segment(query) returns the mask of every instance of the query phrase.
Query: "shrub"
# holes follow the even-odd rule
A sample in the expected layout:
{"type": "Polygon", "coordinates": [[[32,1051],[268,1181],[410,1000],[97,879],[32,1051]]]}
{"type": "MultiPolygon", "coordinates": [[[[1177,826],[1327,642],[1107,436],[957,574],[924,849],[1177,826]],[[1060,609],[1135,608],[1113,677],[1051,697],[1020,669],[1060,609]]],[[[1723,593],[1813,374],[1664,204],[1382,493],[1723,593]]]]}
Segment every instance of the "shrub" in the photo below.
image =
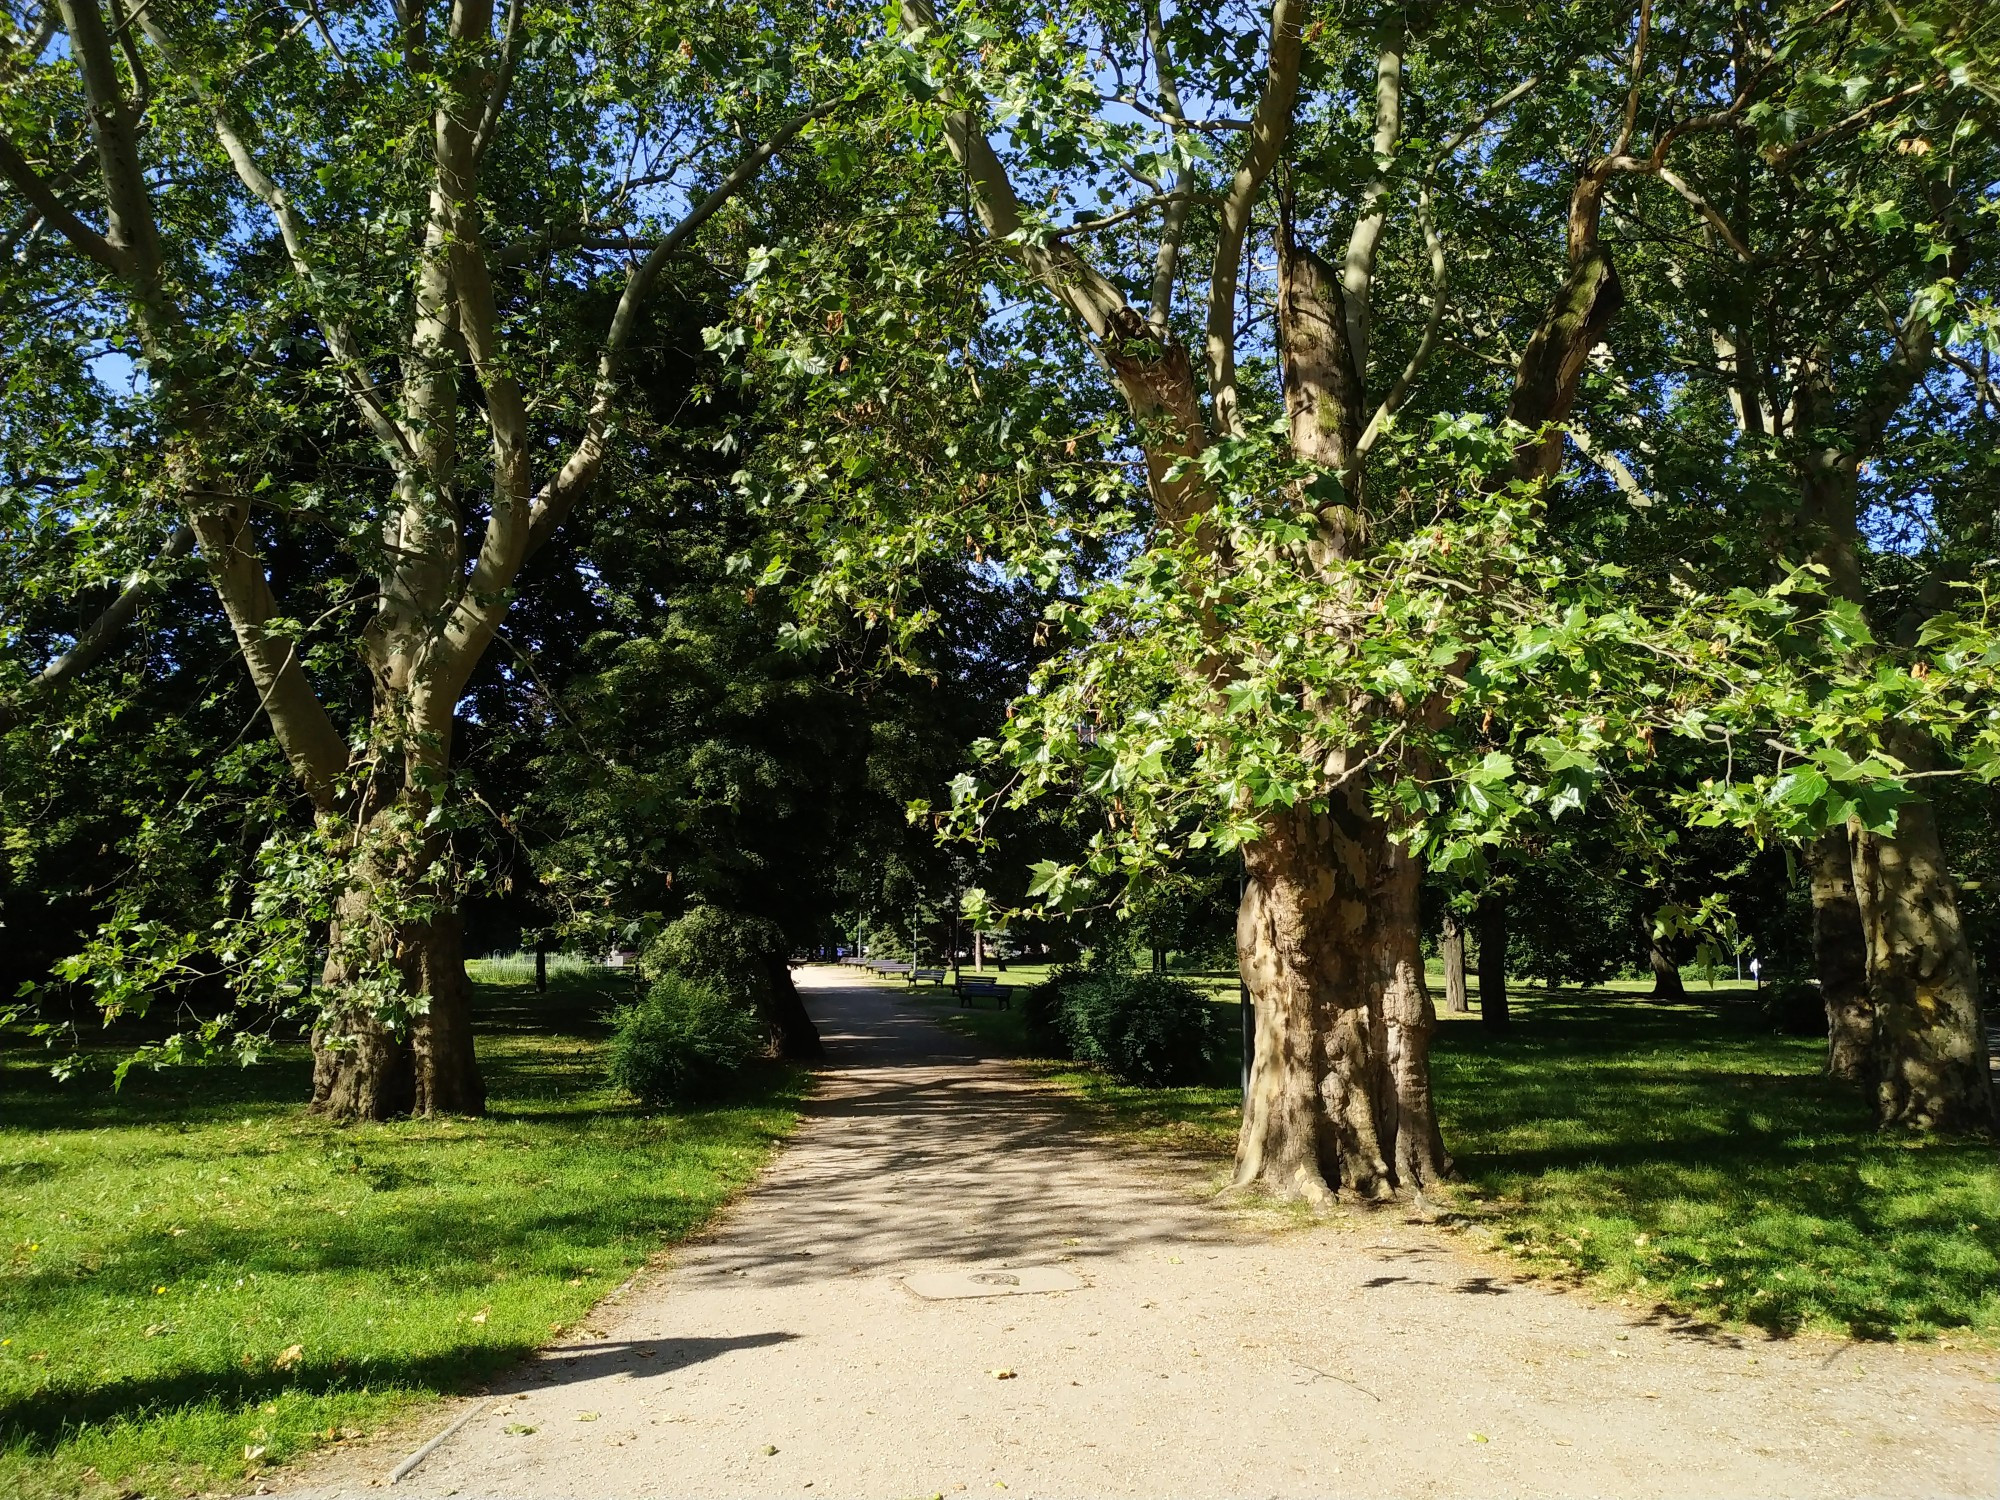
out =
{"type": "Polygon", "coordinates": [[[1064,1016],[1065,992],[1081,983],[1100,976],[1094,971],[1067,965],[1054,969],[1045,980],[1024,992],[1019,1001],[1028,1048],[1033,1055],[1054,1058],[1069,1058],[1074,1055],[1064,1016]]]}
{"type": "Polygon", "coordinates": [[[1761,1008],[1765,1019],[1774,1032],[1782,1035],[1799,1036],[1825,1035],[1828,1028],[1827,1014],[1822,994],[1816,982],[1794,977],[1781,977],[1766,986],[1760,998],[1761,1008]]]}
{"type": "Polygon", "coordinates": [[[613,1013],[614,1033],[609,1046],[609,1081],[650,1107],[672,1107],[714,1098],[726,1092],[753,1058],[763,1050],[765,1029],[754,1008],[716,988],[667,972],[659,976],[642,999],[613,1013]]]}
{"type": "Polygon", "coordinates": [[[1023,996],[1024,1021],[1033,1050],[1093,1064],[1122,1081],[1151,1088],[1207,1082],[1221,1053],[1222,1031],[1211,1004],[1194,986],[1159,975],[1064,969],[1023,996]]]}
{"type": "Polygon", "coordinates": [[[666,927],[646,950],[640,962],[649,976],[672,974],[700,983],[761,1009],[768,1009],[772,982],[769,961],[772,955],[782,956],[789,948],[782,930],[769,920],[720,907],[698,904],[666,927]]]}

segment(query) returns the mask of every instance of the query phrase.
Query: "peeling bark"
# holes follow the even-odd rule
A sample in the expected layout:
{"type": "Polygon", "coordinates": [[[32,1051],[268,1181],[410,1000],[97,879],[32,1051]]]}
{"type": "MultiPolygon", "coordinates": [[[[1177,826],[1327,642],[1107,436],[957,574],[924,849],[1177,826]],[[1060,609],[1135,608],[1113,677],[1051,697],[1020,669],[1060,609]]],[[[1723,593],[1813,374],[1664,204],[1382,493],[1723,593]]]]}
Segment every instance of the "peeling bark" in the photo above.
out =
{"type": "Polygon", "coordinates": [[[1447,1177],[1451,1169],[1436,1116],[1430,1083],[1429,1052],[1437,1022],[1424,971],[1420,940],[1420,896],[1422,864],[1381,831],[1377,873],[1370,918],[1375,969],[1370,992],[1385,1033],[1388,1086],[1381,1091],[1384,1121],[1378,1131],[1390,1150],[1397,1186],[1406,1191],[1418,1191],[1447,1177]]]}
{"type": "Polygon", "coordinates": [[[1369,819],[1351,799],[1324,815],[1294,808],[1272,816],[1267,835],[1244,848],[1246,880],[1237,925],[1239,967],[1255,1008],[1255,1049],[1237,1149],[1234,1184],[1324,1206],[1338,1190],[1369,1201],[1389,1197],[1394,1187],[1378,1127],[1385,1060],[1381,1037],[1370,1016],[1369,906],[1374,876],[1369,819]]]}

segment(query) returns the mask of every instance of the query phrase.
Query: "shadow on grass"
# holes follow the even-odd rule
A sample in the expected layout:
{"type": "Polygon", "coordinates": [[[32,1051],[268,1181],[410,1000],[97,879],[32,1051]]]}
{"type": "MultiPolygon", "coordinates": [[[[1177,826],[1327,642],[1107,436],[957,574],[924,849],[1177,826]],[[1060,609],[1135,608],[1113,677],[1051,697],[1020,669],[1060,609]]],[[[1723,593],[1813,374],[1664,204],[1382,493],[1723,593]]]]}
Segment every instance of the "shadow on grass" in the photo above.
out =
{"type": "MultiPolygon", "coordinates": [[[[118,1092],[101,1070],[65,1083],[51,1078],[39,1046],[0,1052],[0,1191],[23,1238],[0,1282],[13,1347],[0,1361],[0,1450],[46,1460],[89,1429],[127,1433],[106,1472],[142,1461],[166,1417],[196,1410],[235,1417],[278,1399],[450,1391],[488,1380],[530,1357],[551,1317],[570,1320],[609,1285],[609,1273],[696,1229],[785,1131],[804,1079],[780,1063],[752,1071],[735,1097],[690,1114],[650,1115],[604,1089],[601,1045],[609,1012],[630,986],[552,978],[549,994],[478,987],[475,1026],[495,1109],[487,1118],[339,1126],[304,1114],[310,1066],[299,1043],[259,1066],[135,1072],[118,1092]],[[278,1345],[303,1342],[297,1364],[276,1368],[278,1345]]],[[[670,1369],[790,1334],[626,1347],[636,1369],[670,1369]]],[[[109,1059],[144,1037],[121,1028],[95,1045],[109,1059]]]]}
{"type": "Polygon", "coordinates": [[[2000,1324],[2000,1171],[1990,1142],[1877,1132],[1859,1092],[1821,1075],[1822,1040],[1770,1035],[1753,1007],[1729,1001],[1664,1004],[1621,996],[1530,997],[1513,1032],[1495,1037],[1475,1026],[1446,1025],[1436,1038],[1434,1073],[1446,1135],[1462,1176],[1486,1201],[1476,1213],[1533,1263],[1667,1298],[1657,1314],[1687,1332],[1739,1321],[1783,1337],[1812,1326],[1867,1339],[2000,1324]]]}

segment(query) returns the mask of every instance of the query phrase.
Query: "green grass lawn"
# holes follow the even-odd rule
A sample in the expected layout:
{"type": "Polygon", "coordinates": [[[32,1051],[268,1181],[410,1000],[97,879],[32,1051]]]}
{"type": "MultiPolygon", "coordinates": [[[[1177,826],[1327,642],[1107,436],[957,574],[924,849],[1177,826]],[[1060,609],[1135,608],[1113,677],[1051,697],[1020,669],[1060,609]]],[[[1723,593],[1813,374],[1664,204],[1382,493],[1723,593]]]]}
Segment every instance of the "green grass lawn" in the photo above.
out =
{"type": "Polygon", "coordinates": [[[562,975],[544,998],[521,986],[479,985],[476,1027],[492,1105],[487,1118],[337,1127],[305,1116],[308,1064],[297,1052],[251,1070],[189,1069],[132,1076],[118,1094],[102,1080],[55,1084],[40,1049],[0,1051],[0,1243],[9,1257],[0,1278],[0,1495],[186,1493],[232,1483],[310,1447],[356,1437],[440,1394],[472,1386],[557,1336],[664,1244],[685,1238],[751,1177],[796,1123],[804,1073],[774,1065],[760,1072],[738,1103],[697,1113],[647,1116],[601,1086],[602,1015],[610,999],[600,981],[562,975]]]}
{"type": "MultiPolygon", "coordinates": [[[[1738,984],[1692,985],[1687,1003],[1653,1003],[1636,981],[1584,994],[1522,989],[1511,1035],[1489,1037],[1474,1017],[1444,1018],[1434,1049],[1434,1079],[1446,1141],[1458,1164],[1451,1220],[1482,1232],[1537,1272],[1577,1280],[1638,1305],[1783,1334],[1809,1330],[1866,1338],[1951,1336],[1989,1343],[2000,1338],[2000,1162],[1991,1143],[1876,1133],[1857,1092],[1821,1077],[1823,1041],[1771,1034],[1738,984]]],[[[1234,999],[1225,999],[1230,1047],[1212,1087],[1154,1090],[1127,1087],[1069,1063],[1037,1065],[1121,1129],[1151,1143],[1223,1157],[1233,1149],[1239,1111],[1234,999]]],[[[1004,1051],[1023,1047],[1018,1015],[950,1009],[942,1017],[1004,1051]]],[[[1226,996],[1229,986],[1211,978],[1204,987],[1226,996]]]]}

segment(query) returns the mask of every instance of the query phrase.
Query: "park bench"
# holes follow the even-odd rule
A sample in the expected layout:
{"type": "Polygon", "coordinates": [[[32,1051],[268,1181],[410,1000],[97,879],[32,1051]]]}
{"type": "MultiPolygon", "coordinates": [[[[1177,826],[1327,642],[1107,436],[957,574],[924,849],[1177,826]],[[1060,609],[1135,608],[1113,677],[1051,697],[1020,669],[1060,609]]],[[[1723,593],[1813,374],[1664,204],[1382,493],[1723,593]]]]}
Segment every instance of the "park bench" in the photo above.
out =
{"type": "Polygon", "coordinates": [[[977,998],[990,996],[994,999],[996,1009],[1011,1009],[1011,986],[1003,985],[996,979],[983,976],[969,976],[961,975],[956,986],[960,1005],[971,1005],[977,998]]]}
{"type": "Polygon", "coordinates": [[[920,982],[928,982],[940,986],[944,983],[946,970],[939,968],[914,968],[909,971],[909,981],[912,986],[920,982]]]}
{"type": "Polygon", "coordinates": [[[912,966],[908,964],[889,960],[872,961],[871,966],[877,974],[885,976],[906,975],[910,974],[912,966]]]}

